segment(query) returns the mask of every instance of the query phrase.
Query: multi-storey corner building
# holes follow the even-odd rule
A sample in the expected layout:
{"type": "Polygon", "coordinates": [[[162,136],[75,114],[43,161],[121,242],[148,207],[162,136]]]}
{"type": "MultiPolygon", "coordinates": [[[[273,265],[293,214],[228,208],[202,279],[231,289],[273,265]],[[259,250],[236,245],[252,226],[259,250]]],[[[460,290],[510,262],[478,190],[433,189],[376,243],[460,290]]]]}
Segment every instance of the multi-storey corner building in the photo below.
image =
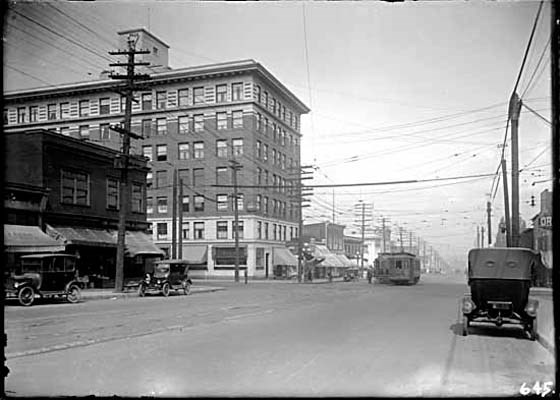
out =
{"type": "MultiPolygon", "coordinates": [[[[132,108],[132,131],[142,136],[144,140],[133,140],[131,153],[149,158],[147,202],[148,221],[152,224],[154,242],[170,255],[172,234],[173,176],[175,169],[183,184],[183,197],[177,201],[184,222],[176,229],[182,236],[182,258],[188,259],[208,276],[231,276],[234,269],[232,179],[231,159],[239,162],[238,182],[239,230],[242,269],[247,267],[249,276],[268,277],[272,272],[273,253],[286,251],[284,243],[298,236],[298,204],[291,202],[292,183],[300,168],[300,117],[310,110],[258,62],[248,60],[177,69],[168,67],[168,46],[143,28],[119,33],[122,44],[129,33],[138,34],[138,48],[147,48],[151,53],[143,59],[152,63],[151,79],[144,85],[147,90],[136,92],[132,108]]],[[[123,122],[125,100],[113,89],[119,83],[108,79],[5,93],[4,132],[22,131],[37,127],[56,130],[61,134],[94,142],[116,149],[120,148],[122,138],[108,126],[123,122]]]]}

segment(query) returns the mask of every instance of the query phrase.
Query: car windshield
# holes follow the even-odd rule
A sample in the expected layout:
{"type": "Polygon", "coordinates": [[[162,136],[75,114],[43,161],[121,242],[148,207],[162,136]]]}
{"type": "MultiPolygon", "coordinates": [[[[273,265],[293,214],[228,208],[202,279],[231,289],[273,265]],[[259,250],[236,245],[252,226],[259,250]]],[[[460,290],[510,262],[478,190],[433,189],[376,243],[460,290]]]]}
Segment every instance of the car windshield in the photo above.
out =
{"type": "Polygon", "coordinates": [[[169,273],[169,265],[167,264],[160,264],[155,267],[155,276],[163,276],[169,273]]]}

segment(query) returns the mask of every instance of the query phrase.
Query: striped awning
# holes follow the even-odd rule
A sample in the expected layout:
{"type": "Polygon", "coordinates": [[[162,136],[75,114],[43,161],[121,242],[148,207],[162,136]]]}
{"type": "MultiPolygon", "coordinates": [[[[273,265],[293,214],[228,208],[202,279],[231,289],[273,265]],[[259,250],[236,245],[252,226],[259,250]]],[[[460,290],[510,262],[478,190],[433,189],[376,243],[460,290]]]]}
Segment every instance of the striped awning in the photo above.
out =
{"type": "Polygon", "coordinates": [[[61,244],[43,232],[39,227],[35,226],[9,225],[4,225],[4,244],[6,252],[17,253],[35,253],[60,252],[65,250],[65,246],[61,244]]]}
{"type": "Polygon", "coordinates": [[[298,261],[297,257],[290,252],[287,248],[283,247],[273,248],[273,258],[272,256],[274,266],[278,265],[289,266],[298,266],[298,261]]]}

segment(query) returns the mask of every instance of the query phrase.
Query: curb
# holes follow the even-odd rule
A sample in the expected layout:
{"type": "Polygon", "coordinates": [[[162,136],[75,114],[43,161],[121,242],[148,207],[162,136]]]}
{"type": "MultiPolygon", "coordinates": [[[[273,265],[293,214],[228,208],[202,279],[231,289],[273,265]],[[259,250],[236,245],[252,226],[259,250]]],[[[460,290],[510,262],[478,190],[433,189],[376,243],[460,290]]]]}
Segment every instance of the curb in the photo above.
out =
{"type": "Polygon", "coordinates": [[[544,338],[544,336],[538,333],[537,334],[537,340],[539,344],[540,344],[553,356],[555,355],[554,346],[547,340],[549,339],[544,338]]]}
{"type": "MultiPolygon", "coordinates": [[[[118,293],[111,292],[99,294],[84,294],[82,291],[82,296],[81,300],[84,301],[98,300],[115,299],[133,297],[138,297],[137,291],[128,291],[130,292],[118,293]]],[[[193,288],[189,296],[200,293],[212,292],[224,290],[226,289],[223,287],[216,287],[206,288],[201,287],[197,288],[193,288]]]]}

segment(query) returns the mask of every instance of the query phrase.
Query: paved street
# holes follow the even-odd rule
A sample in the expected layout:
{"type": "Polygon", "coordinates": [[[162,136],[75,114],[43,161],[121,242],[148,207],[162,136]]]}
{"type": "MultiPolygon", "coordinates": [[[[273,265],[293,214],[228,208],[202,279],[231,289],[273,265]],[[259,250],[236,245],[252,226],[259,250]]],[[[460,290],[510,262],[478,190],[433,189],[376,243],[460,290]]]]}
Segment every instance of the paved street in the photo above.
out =
{"type": "Polygon", "coordinates": [[[11,371],[6,381],[6,394],[16,396],[58,395],[187,396],[218,395],[289,395],[327,396],[332,395],[409,396],[516,395],[521,385],[554,380],[554,358],[539,342],[531,342],[517,329],[473,329],[469,337],[462,337],[457,323],[458,299],[467,289],[462,276],[425,276],[416,287],[368,285],[366,281],[343,283],[298,285],[291,283],[226,284],[226,290],[185,296],[110,299],[72,304],[42,304],[28,308],[11,305],[5,307],[5,328],[8,335],[7,363],[11,371]]]}

